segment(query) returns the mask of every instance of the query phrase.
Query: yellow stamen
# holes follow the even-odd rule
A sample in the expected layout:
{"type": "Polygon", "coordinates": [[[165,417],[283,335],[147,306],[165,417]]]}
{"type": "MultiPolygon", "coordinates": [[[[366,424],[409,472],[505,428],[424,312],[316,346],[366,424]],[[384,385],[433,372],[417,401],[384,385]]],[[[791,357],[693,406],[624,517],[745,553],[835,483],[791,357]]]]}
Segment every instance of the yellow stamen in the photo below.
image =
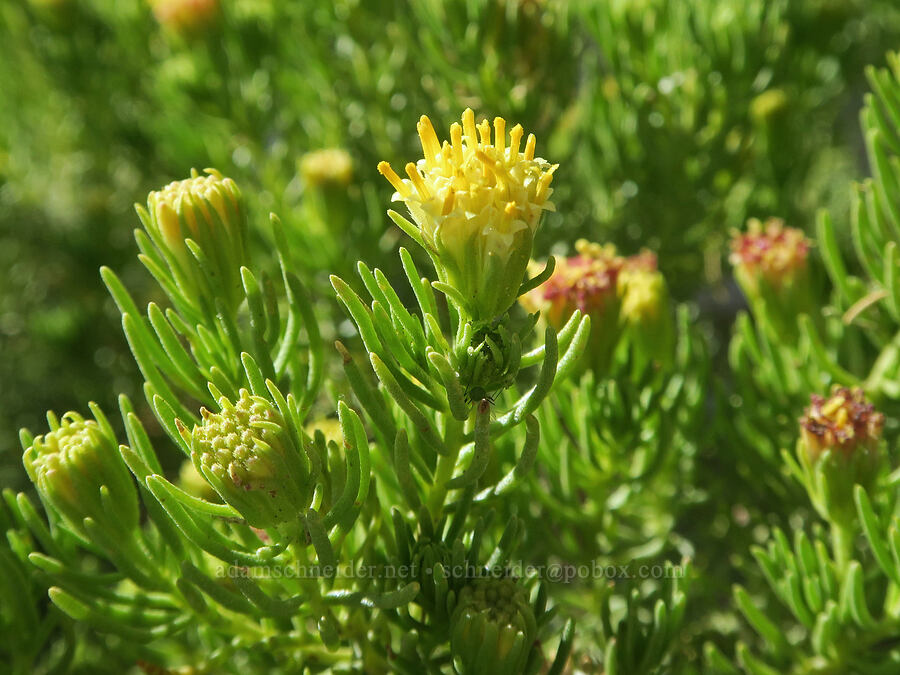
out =
{"type": "Polygon", "coordinates": [[[476,158],[482,163],[482,174],[484,177],[493,176],[494,178],[495,184],[499,184],[501,180],[497,172],[498,167],[496,161],[487,155],[484,151],[479,149],[475,153],[476,158]]]}
{"type": "Polygon", "coordinates": [[[451,144],[453,161],[457,169],[461,169],[463,161],[462,142],[462,129],[458,122],[451,125],[451,144]]]}
{"type": "Polygon", "coordinates": [[[452,167],[452,158],[453,152],[449,142],[448,141],[444,141],[441,148],[441,166],[445,172],[450,172],[452,167]]]}
{"type": "Polygon", "coordinates": [[[822,407],[822,413],[827,417],[831,417],[845,405],[846,401],[843,396],[835,396],[822,407]]]}
{"type": "Polygon", "coordinates": [[[524,156],[526,160],[533,160],[534,158],[536,142],[536,136],[532,133],[527,137],[526,147],[524,152],[524,156]]]}
{"type": "Polygon", "coordinates": [[[558,166],[559,165],[554,165],[538,179],[538,184],[535,193],[535,197],[536,203],[542,203],[547,197],[547,191],[553,179],[553,175],[558,166]]]}
{"type": "Polygon", "coordinates": [[[430,120],[426,115],[422,115],[417,125],[417,129],[422,146],[425,158],[429,166],[433,166],[440,162],[439,157],[441,149],[441,145],[430,120]]]}
{"type": "Polygon", "coordinates": [[[487,146],[491,144],[491,129],[488,122],[485,118],[478,126],[478,130],[480,135],[480,144],[483,146],[487,146]]]}
{"type": "Polygon", "coordinates": [[[452,210],[454,202],[455,194],[451,188],[448,192],[444,200],[442,207],[441,215],[444,216],[448,215],[452,210]]]}
{"type": "Polygon", "coordinates": [[[477,148],[478,146],[478,142],[474,117],[474,113],[471,108],[467,108],[462,115],[463,128],[464,128],[467,146],[472,149],[477,148]]]}
{"type": "Polygon", "coordinates": [[[519,147],[524,131],[521,125],[517,124],[510,132],[510,147],[509,160],[512,162],[517,162],[518,160],[519,147]]]}
{"type": "Polygon", "coordinates": [[[425,183],[415,164],[411,162],[405,166],[407,175],[423,199],[427,199],[431,197],[431,192],[425,183]]]}
{"type": "Polygon", "coordinates": [[[388,162],[383,161],[378,164],[377,169],[392,185],[400,195],[406,197],[411,195],[411,191],[407,185],[403,183],[401,179],[392,168],[388,162]]]}
{"type": "Polygon", "coordinates": [[[505,137],[506,133],[505,130],[506,120],[500,117],[494,117],[495,142],[496,148],[502,153],[505,147],[505,137]]]}

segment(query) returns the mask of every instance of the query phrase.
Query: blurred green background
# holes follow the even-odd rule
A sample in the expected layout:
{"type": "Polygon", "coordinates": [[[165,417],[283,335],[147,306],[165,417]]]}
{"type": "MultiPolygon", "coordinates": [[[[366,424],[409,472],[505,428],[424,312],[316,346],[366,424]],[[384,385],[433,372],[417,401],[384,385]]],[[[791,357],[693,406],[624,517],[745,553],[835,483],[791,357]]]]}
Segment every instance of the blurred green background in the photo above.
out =
{"type": "Polygon", "coordinates": [[[90,399],[112,409],[119,391],[135,396],[139,379],[97,270],[102,263],[115,268],[143,303],[152,299],[151,281],[135,258],[133,202],[195,168],[214,166],[235,179],[247,195],[261,244],[268,211],[278,212],[306,257],[301,274],[319,293],[322,315],[336,317],[326,274],[346,272],[358,258],[391,269],[399,233],[384,215],[392,190],[374,169],[381,158],[399,165],[416,155],[415,121],[425,112],[444,131],[468,105],[479,118],[501,115],[538,135],[538,154],[561,165],[554,184],[557,212],[545,220],[536,253],[567,252],[578,237],[615,242],[628,255],[645,246],[655,250],[677,300],[695,301],[705,317],[726,324],[734,307],[721,266],[729,232],[751,215],[785,217],[789,224],[810,229],[816,208],[830,207],[838,223],[848,210],[848,180],[865,172],[857,121],[867,64],[880,64],[900,35],[900,11],[891,0],[647,0],[555,3],[536,0],[361,0],[326,3],[237,0],[194,2],[194,11],[210,10],[191,26],[175,23],[162,4],[133,0],[20,0],[0,4],[0,399],[0,483],[19,486],[22,477],[16,431],[21,425],[40,430],[45,409],[83,410],[90,399]],[[301,169],[303,155],[327,147],[347,151],[354,171],[328,175],[328,161],[301,169]]]}

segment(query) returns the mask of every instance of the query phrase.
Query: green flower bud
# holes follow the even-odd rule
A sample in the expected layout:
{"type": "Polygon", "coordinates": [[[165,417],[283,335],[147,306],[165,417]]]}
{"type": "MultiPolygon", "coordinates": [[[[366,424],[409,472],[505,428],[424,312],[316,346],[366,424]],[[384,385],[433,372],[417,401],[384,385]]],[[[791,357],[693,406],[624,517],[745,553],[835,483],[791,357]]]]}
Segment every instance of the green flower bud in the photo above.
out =
{"type": "Polygon", "coordinates": [[[476,402],[487,397],[491,397],[512,385],[518,372],[521,359],[523,337],[533,329],[533,322],[523,326],[516,334],[509,329],[509,320],[507,315],[492,322],[477,322],[470,325],[471,339],[467,345],[461,345],[454,359],[454,364],[459,374],[461,382],[465,388],[464,393],[468,402],[476,402]]]}
{"type": "Polygon", "coordinates": [[[85,538],[91,538],[84,528],[84,518],[91,518],[102,528],[116,536],[125,536],[137,527],[139,522],[139,510],[137,496],[131,476],[119,453],[116,439],[95,420],[86,420],[75,412],[69,412],[58,421],[50,414],[51,432],[35,438],[31,446],[24,451],[23,460],[26,471],[45,504],[57,512],[71,529],[85,538]]]}
{"type": "Polygon", "coordinates": [[[528,600],[528,592],[511,578],[478,578],[461,589],[451,622],[451,653],[459,672],[465,675],[498,675],[502,673],[523,673],[535,638],[536,623],[533,611],[528,600]]]}
{"type": "Polygon", "coordinates": [[[440,540],[434,540],[427,537],[423,537],[415,542],[410,555],[413,579],[419,583],[421,589],[415,601],[421,606],[431,625],[445,625],[450,618],[449,611],[453,608],[448,606],[448,595],[457,592],[465,580],[465,558],[463,554],[458,557],[459,562],[455,565],[451,548],[440,540]]]}
{"type": "Polygon", "coordinates": [[[217,414],[201,408],[202,423],[195,426],[190,436],[192,461],[197,469],[209,482],[223,500],[239,511],[251,526],[263,529],[275,528],[282,524],[295,523],[311,502],[313,486],[310,478],[306,456],[292,436],[281,413],[266,399],[241,390],[239,399],[233,403],[223,396],[218,402],[223,411],[217,414]]]}
{"type": "Polygon", "coordinates": [[[191,178],[171,183],[161,190],[150,193],[146,210],[137,207],[150,237],[163,254],[178,285],[188,301],[197,304],[205,303],[214,309],[216,299],[222,299],[230,310],[236,309],[243,297],[240,269],[247,261],[247,225],[242,197],[234,181],[213,169],[207,169],[205,177],[192,170],[191,178]],[[186,244],[187,238],[193,240],[202,251],[202,264],[186,244]]]}
{"type": "Polygon", "coordinates": [[[884,417],[865,398],[861,389],[835,386],[828,397],[812,395],[810,404],[800,422],[801,434],[797,449],[798,458],[805,474],[807,487],[812,501],[823,516],[845,520],[855,513],[852,497],[853,485],[859,484],[868,489],[873,485],[884,463],[884,454],[880,449],[884,417]],[[817,472],[821,472],[822,480],[815,479],[817,472]]]}
{"type": "Polygon", "coordinates": [[[751,101],[750,108],[750,115],[757,123],[768,123],[785,111],[789,109],[789,101],[788,97],[782,89],[770,89],[758,95],[751,101]]]}
{"type": "Polygon", "coordinates": [[[377,167],[397,191],[393,199],[405,202],[435,263],[440,279],[460,292],[474,321],[489,321],[506,312],[514,304],[531,255],[533,238],[544,210],[553,210],[550,184],[557,166],[535,156],[535,136],[529,135],[522,153],[520,147],[524,132],[519,124],[509,131],[510,145],[506,147],[506,121],[499,117],[494,120],[494,139],[486,119],[476,126],[473,110],[467,109],[462,116],[462,126],[456,122],[450,127],[451,142],[441,145],[429,119],[423,115],[418,126],[424,157],[418,164],[408,163],[405,168],[408,179],[401,179],[385,161],[377,167]]]}

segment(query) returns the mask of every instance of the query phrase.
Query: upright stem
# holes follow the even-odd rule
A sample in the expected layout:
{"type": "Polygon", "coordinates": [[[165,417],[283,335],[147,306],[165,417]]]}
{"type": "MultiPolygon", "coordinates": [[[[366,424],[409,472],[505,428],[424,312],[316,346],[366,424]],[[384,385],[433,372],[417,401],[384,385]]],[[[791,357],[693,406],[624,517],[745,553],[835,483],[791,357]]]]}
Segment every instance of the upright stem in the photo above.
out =
{"type": "Polygon", "coordinates": [[[838,569],[841,574],[845,572],[853,556],[854,544],[854,531],[852,527],[840,521],[833,521],[831,524],[831,533],[832,547],[838,569]]]}
{"type": "Polygon", "coordinates": [[[449,454],[439,456],[433,484],[428,500],[427,506],[433,522],[437,522],[440,518],[447,495],[447,482],[451,479],[462,447],[463,423],[449,415],[445,415],[446,424],[444,436],[445,440],[445,447],[449,449],[449,454]]]}

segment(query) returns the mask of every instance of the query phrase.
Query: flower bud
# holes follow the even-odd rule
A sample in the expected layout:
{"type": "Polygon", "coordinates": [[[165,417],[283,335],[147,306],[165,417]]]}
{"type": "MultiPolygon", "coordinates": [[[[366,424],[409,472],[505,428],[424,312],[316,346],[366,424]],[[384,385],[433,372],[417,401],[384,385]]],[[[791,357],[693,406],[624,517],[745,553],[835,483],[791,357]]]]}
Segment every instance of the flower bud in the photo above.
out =
{"type": "Polygon", "coordinates": [[[546,282],[521,297],[520,302],[529,311],[541,311],[541,317],[557,331],[566,323],[575,310],[579,310],[591,318],[591,336],[584,358],[591,367],[598,371],[605,371],[608,367],[613,351],[621,333],[619,316],[621,305],[619,289],[619,279],[626,262],[617,252],[613,245],[601,245],[580,239],[575,245],[578,255],[558,260],[551,276],[546,282]]]}
{"type": "Polygon", "coordinates": [[[109,432],[94,420],[86,420],[75,412],[69,412],[58,422],[51,416],[51,432],[37,437],[23,455],[25,469],[45,504],[57,511],[72,530],[86,538],[90,538],[84,527],[84,518],[91,518],[101,527],[118,537],[124,536],[138,526],[139,510],[136,493],[131,477],[119,453],[116,441],[109,432]],[[109,492],[105,497],[101,492],[109,492]]]}
{"type": "Polygon", "coordinates": [[[730,260],[734,267],[736,278],[758,318],[764,313],[780,336],[790,338],[796,334],[796,322],[798,314],[809,313],[812,306],[808,265],[808,254],[812,242],[798,229],[786,227],[781,219],[771,218],[764,223],[756,219],[749,219],[747,233],[735,233],[732,239],[730,260]]]}
{"type": "Polygon", "coordinates": [[[303,155],[299,162],[299,171],[305,183],[310,186],[318,186],[331,184],[341,186],[347,186],[353,178],[353,159],[346,150],[339,148],[331,148],[313,151],[303,155]]]}
{"type": "Polygon", "coordinates": [[[783,90],[779,89],[770,89],[758,95],[751,101],[750,108],[750,115],[753,120],[759,123],[768,123],[789,109],[790,103],[789,98],[783,90]]]}
{"type": "Polygon", "coordinates": [[[657,268],[657,260],[655,254],[643,250],[640,254],[627,258],[618,280],[618,288],[621,301],[620,318],[626,332],[636,351],[655,362],[665,365],[671,360],[674,348],[674,328],[668,292],[664,278],[657,268]]]}
{"type": "Polygon", "coordinates": [[[247,390],[241,390],[239,399],[233,403],[223,396],[219,401],[222,411],[216,414],[201,408],[202,423],[195,426],[190,436],[192,461],[197,469],[209,482],[223,500],[240,512],[252,527],[266,529],[297,521],[298,514],[310,506],[312,489],[305,455],[294,440],[281,413],[265,398],[250,395],[247,390]]]}
{"type": "Polygon", "coordinates": [[[465,389],[466,402],[473,403],[488,398],[512,385],[519,371],[522,352],[522,338],[529,333],[534,325],[534,321],[523,325],[518,332],[511,331],[509,318],[507,314],[502,318],[491,322],[476,322],[471,324],[471,340],[464,350],[459,350],[454,356],[453,364],[465,389]]]}
{"type": "Polygon", "coordinates": [[[153,0],[152,5],[153,13],[160,25],[174,33],[183,37],[189,37],[199,34],[216,23],[220,15],[219,0],[153,0]]]}
{"type": "Polygon", "coordinates": [[[536,623],[533,611],[529,603],[527,591],[511,578],[478,578],[461,589],[451,622],[451,653],[459,672],[463,674],[514,673],[523,672],[535,638],[536,623]]]}
{"type": "Polygon", "coordinates": [[[462,116],[462,125],[455,123],[450,128],[451,141],[441,144],[428,117],[422,116],[418,125],[424,158],[405,167],[408,178],[401,179],[386,161],[377,167],[397,191],[393,199],[405,202],[410,214],[418,227],[424,244],[434,261],[440,279],[460,292],[473,320],[488,321],[506,312],[515,301],[531,255],[533,238],[544,210],[553,210],[550,184],[557,166],[535,156],[535,136],[529,135],[523,150],[519,149],[524,133],[520,125],[511,128],[507,147],[506,121],[500,117],[494,119],[493,132],[486,119],[476,126],[473,110],[467,109],[462,116]]]}
{"type": "Polygon", "coordinates": [[[207,175],[200,175],[193,169],[191,178],[171,183],[161,190],[149,193],[147,211],[139,210],[149,235],[163,253],[180,287],[195,302],[205,300],[215,306],[215,300],[221,298],[232,311],[237,308],[243,296],[240,269],[247,261],[246,247],[247,229],[243,200],[235,182],[213,169],[206,169],[207,175]],[[193,240],[201,248],[205,261],[201,264],[186,244],[187,239],[193,240]]]}
{"type": "Polygon", "coordinates": [[[448,591],[457,591],[464,580],[466,569],[455,569],[450,547],[441,541],[423,538],[416,542],[410,554],[410,567],[414,580],[419,583],[420,589],[416,601],[428,616],[431,624],[443,623],[449,620],[447,597],[448,591]]]}

